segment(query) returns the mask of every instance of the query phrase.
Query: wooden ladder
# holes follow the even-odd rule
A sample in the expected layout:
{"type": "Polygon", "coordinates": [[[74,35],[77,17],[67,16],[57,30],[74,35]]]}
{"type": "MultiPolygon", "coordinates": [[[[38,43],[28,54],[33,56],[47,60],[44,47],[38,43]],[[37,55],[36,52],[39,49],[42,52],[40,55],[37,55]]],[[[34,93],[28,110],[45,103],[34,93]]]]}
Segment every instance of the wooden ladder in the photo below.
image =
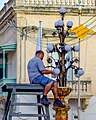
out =
{"type": "Polygon", "coordinates": [[[42,116],[44,119],[45,120],[50,120],[49,110],[49,106],[44,106],[41,104],[40,103],[40,97],[43,93],[44,88],[42,86],[35,84],[19,84],[11,83],[7,83],[2,87],[2,91],[4,92],[8,92],[7,99],[5,105],[4,111],[4,115],[2,120],[12,120],[12,116],[19,117],[38,117],[38,120],[42,120],[42,116]],[[14,106],[37,106],[38,114],[29,114],[15,113],[13,110],[14,106]],[[37,102],[35,103],[20,103],[16,102],[15,97],[17,95],[31,95],[29,94],[34,95],[38,96],[37,97],[37,102]]]}

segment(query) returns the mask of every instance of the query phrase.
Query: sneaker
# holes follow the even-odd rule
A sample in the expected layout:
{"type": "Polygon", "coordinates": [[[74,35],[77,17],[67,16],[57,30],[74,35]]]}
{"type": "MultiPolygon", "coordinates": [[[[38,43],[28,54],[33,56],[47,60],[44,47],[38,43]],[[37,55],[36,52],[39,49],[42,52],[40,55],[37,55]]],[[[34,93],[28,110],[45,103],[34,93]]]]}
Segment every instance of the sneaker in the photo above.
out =
{"type": "Polygon", "coordinates": [[[46,98],[48,97],[44,98],[47,99],[45,100],[49,102],[50,105],[52,103],[46,98]]]}
{"type": "Polygon", "coordinates": [[[40,103],[44,105],[48,105],[51,104],[50,100],[49,102],[47,98],[43,98],[43,96],[40,100],[40,103]]]}
{"type": "Polygon", "coordinates": [[[56,99],[53,104],[54,106],[63,107],[63,108],[66,107],[59,99],[56,99]]]}

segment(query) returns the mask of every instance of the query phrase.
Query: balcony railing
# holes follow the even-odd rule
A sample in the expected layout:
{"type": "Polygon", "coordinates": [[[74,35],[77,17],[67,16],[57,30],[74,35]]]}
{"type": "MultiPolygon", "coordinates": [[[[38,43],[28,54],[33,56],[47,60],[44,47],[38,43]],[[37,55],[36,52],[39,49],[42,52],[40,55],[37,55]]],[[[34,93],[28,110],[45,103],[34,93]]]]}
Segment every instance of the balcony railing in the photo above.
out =
{"type": "MultiPolygon", "coordinates": [[[[78,8],[79,2],[79,0],[9,0],[5,5],[4,3],[4,7],[1,9],[0,14],[0,19],[4,14],[4,12],[5,14],[7,10],[13,6],[27,6],[27,7],[29,6],[32,7],[30,6],[35,7],[41,7],[39,6],[46,7],[58,7],[62,6],[70,8],[70,9],[74,7],[73,6],[77,8],[78,8]]],[[[91,8],[95,10],[96,4],[96,0],[81,0],[81,3],[80,4],[84,6],[82,7],[85,7],[89,9],[90,8],[91,10],[91,8]]]]}
{"type": "Polygon", "coordinates": [[[55,6],[53,7],[58,6],[58,7],[61,6],[78,6],[80,4],[84,6],[90,6],[95,7],[96,5],[96,0],[81,0],[81,3],[79,3],[79,0],[10,0],[5,4],[4,5],[4,6],[1,11],[1,12],[5,10],[6,12],[6,9],[10,8],[10,6],[30,6],[34,5],[32,6],[37,5],[44,5],[46,8],[46,4],[48,6],[55,6]]]}
{"type": "MultiPolygon", "coordinates": [[[[85,80],[80,80],[80,94],[83,95],[91,95],[91,80],[87,80],[83,81],[85,80]]],[[[72,88],[73,89],[71,93],[72,94],[78,94],[78,81],[77,80],[75,81],[67,81],[67,86],[72,88]]]]}
{"type": "MultiPolygon", "coordinates": [[[[75,6],[79,4],[79,0],[14,0],[14,3],[17,5],[25,5],[23,4],[28,5],[33,5],[35,4],[40,5],[38,4],[45,5],[67,5],[74,6],[75,4],[75,6]]],[[[81,0],[81,4],[85,6],[95,6],[96,4],[96,0],[81,0]]]]}
{"type": "MultiPolygon", "coordinates": [[[[90,98],[91,96],[92,98],[91,89],[91,80],[80,80],[80,98],[85,98],[83,99],[89,100],[90,98]]],[[[67,96],[66,95],[66,100],[68,103],[69,98],[73,99],[75,99],[73,98],[78,99],[78,81],[76,80],[77,81],[73,80],[71,81],[67,81],[67,87],[73,88],[72,89],[71,93],[67,96]]],[[[49,100],[50,99],[53,99],[53,95],[51,91],[48,95],[49,100]]],[[[86,102],[86,104],[87,104],[87,103],[86,102]]]]}

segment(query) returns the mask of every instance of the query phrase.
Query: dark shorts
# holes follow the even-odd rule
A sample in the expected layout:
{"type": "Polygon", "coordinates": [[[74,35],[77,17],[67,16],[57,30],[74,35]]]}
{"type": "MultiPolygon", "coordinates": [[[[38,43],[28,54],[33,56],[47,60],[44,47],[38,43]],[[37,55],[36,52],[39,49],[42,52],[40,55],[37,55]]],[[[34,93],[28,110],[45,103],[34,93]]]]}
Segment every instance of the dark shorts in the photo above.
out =
{"type": "Polygon", "coordinates": [[[55,81],[45,76],[41,75],[37,76],[32,82],[32,84],[39,84],[43,86],[45,86],[49,83],[53,81],[55,81]]]}

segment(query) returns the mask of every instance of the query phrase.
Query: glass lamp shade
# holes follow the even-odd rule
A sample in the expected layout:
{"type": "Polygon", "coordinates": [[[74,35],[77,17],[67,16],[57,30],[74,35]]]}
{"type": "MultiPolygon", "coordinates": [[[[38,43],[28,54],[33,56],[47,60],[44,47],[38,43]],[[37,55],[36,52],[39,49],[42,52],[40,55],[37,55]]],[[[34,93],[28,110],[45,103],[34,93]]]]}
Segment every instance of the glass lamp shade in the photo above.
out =
{"type": "Polygon", "coordinates": [[[73,26],[73,22],[72,21],[68,21],[67,23],[67,27],[70,28],[73,26]]]}
{"type": "Polygon", "coordinates": [[[56,28],[61,27],[65,24],[64,23],[62,20],[59,20],[55,22],[55,26],[56,28]]]}
{"type": "Polygon", "coordinates": [[[58,20],[58,26],[61,27],[65,24],[64,23],[62,20],[58,20]]]}
{"type": "Polygon", "coordinates": [[[82,68],[78,68],[77,70],[76,68],[75,75],[75,76],[79,78],[81,76],[85,73],[84,72],[82,68]]]}
{"type": "Polygon", "coordinates": [[[71,50],[71,46],[68,44],[69,45],[65,45],[65,49],[67,52],[71,50]]]}
{"type": "Polygon", "coordinates": [[[53,70],[57,75],[60,73],[60,69],[56,68],[53,70]]]}
{"type": "Polygon", "coordinates": [[[67,12],[65,8],[61,7],[60,10],[60,14],[64,15],[66,12],[67,12]]]}
{"type": "Polygon", "coordinates": [[[78,79],[80,76],[79,74],[75,74],[75,75],[78,79]]]}
{"type": "Polygon", "coordinates": [[[55,24],[55,28],[58,28],[58,21],[56,21],[55,24]]]}
{"type": "Polygon", "coordinates": [[[82,74],[83,76],[84,72],[82,68],[80,68],[77,73],[81,76],[82,74]]]}
{"type": "Polygon", "coordinates": [[[80,51],[80,47],[78,46],[73,46],[73,51],[78,52],[80,51]]]}
{"type": "Polygon", "coordinates": [[[48,44],[46,51],[49,52],[47,53],[53,52],[54,46],[52,44],[48,44]]]}
{"type": "Polygon", "coordinates": [[[49,53],[51,52],[46,48],[46,52],[49,53]]]}

